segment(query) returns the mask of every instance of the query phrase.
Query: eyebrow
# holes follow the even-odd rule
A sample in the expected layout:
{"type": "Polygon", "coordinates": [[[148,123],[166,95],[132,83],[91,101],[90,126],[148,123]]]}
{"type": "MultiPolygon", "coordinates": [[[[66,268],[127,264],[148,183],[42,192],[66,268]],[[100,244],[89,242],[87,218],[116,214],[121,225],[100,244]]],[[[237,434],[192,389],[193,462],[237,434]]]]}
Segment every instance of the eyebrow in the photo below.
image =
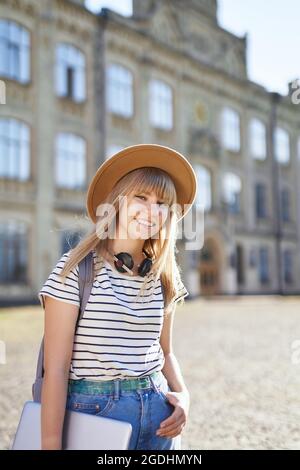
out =
{"type": "MultiPolygon", "coordinates": [[[[146,191],[141,191],[142,194],[151,195],[151,193],[146,191]]],[[[161,200],[166,200],[163,198],[162,197],[161,200]]],[[[156,198],[159,199],[161,199],[160,198],[156,198]]]]}

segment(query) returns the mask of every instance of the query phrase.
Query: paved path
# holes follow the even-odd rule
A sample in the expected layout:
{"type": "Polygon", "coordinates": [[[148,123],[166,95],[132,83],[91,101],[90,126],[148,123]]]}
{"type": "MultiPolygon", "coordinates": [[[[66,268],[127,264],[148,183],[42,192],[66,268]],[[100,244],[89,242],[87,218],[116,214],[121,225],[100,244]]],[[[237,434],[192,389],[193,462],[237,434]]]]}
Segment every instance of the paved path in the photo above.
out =
{"type": "MultiPolygon", "coordinates": [[[[178,308],[176,314],[174,341],[176,354],[191,395],[191,409],[188,423],[182,435],[182,449],[300,449],[300,364],[292,364],[292,341],[300,339],[300,299],[295,297],[283,298],[273,297],[244,297],[187,301],[185,306],[178,308]]],[[[31,398],[31,385],[35,372],[36,359],[43,326],[43,315],[40,307],[24,307],[0,312],[0,340],[5,340],[7,348],[7,365],[0,365],[0,449],[6,449],[15,430],[24,401],[31,398]]]]}

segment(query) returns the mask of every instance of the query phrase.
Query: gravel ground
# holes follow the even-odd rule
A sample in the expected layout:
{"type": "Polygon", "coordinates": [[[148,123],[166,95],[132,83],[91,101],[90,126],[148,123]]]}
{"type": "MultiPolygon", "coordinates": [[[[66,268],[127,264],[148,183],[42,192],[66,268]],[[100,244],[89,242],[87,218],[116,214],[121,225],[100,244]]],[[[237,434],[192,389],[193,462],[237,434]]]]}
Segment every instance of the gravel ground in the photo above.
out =
{"type": "MultiPolygon", "coordinates": [[[[300,449],[300,364],[292,364],[292,342],[300,338],[300,299],[296,297],[283,298],[275,296],[244,296],[186,301],[185,306],[177,308],[174,330],[174,349],[191,396],[191,404],[188,422],[182,434],[182,449],[300,449]]],[[[43,311],[38,306],[0,310],[0,340],[5,341],[7,353],[6,364],[0,366],[0,449],[7,449],[14,434],[24,401],[31,399],[31,385],[35,374],[36,360],[43,328],[43,311]]]]}

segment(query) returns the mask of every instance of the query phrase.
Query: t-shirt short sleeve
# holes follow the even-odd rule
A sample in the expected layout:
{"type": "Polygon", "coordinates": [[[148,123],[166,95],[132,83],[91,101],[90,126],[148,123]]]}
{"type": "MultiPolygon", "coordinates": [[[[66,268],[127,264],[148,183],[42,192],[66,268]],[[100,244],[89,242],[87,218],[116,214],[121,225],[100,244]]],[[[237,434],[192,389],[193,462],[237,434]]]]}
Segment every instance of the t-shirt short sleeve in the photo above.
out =
{"type": "Polygon", "coordinates": [[[185,297],[189,295],[189,293],[182,281],[181,280],[177,282],[177,289],[178,293],[173,302],[176,303],[178,302],[185,297]]]}
{"type": "Polygon", "coordinates": [[[45,308],[45,304],[44,300],[45,296],[48,296],[62,301],[68,303],[75,305],[79,307],[80,306],[79,287],[78,282],[79,270],[77,264],[69,273],[65,279],[65,283],[63,283],[61,277],[60,279],[60,274],[66,262],[69,258],[69,252],[63,254],[50,274],[48,278],[39,292],[38,297],[40,301],[42,307],[45,308]]]}

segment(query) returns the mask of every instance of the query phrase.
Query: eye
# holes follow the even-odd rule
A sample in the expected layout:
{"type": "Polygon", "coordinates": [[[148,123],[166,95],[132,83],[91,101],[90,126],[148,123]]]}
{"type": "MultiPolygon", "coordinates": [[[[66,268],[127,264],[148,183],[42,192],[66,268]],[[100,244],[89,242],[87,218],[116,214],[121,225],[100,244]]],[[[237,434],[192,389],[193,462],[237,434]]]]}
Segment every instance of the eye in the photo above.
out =
{"type": "MultiPolygon", "coordinates": [[[[141,195],[135,195],[135,197],[146,199],[146,197],[141,195]]],[[[162,201],[158,201],[157,204],[162,205],[166,204],[166,205],[168,204],[162,201]]]]}
{"type": "Polygon", "coordinates": [[[167,206],[168,208],[169,206],[170,205],[166,202],[165,201],[161,202],[158,202],[158,204],[167,206]]]}

